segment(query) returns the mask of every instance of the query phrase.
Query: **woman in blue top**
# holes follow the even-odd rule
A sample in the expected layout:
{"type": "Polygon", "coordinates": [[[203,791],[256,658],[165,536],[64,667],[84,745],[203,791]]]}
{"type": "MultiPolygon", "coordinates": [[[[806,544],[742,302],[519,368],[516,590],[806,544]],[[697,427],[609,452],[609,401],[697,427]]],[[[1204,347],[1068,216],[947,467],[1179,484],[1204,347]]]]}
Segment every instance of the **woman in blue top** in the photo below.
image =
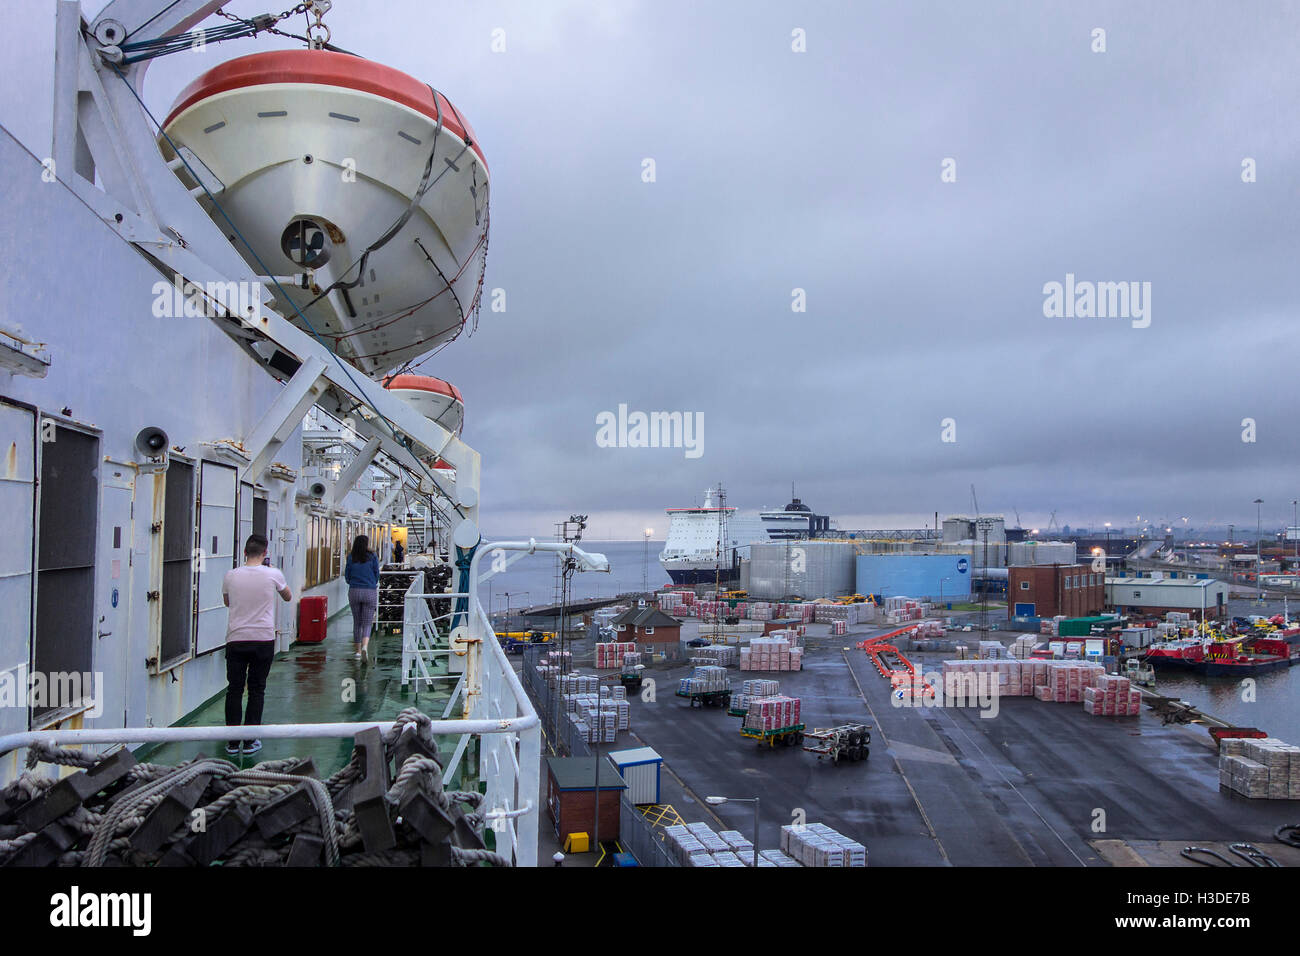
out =
{"type": "Polygon", "coordinates": [[[368,549],[368,536],[359,534],[355,539],[346,561],[344,575],[349,587],[349,602],[354,624],[353,640],[356,660],[368,661],[367,649],[370,632],[376,616],[378,598],[379,566],[378,556],[368,549]]]}

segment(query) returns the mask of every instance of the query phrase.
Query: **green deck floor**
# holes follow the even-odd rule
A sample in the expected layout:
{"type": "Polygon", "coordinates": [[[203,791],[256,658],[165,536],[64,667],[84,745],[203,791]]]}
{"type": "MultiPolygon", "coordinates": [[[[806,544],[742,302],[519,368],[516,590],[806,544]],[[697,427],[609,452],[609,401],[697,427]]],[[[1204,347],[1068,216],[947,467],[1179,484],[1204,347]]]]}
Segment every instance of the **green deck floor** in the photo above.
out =
{"type": "MultiPolygon", "coordinates": [[[[364,666],[354,658],[351,615],[345,611],[329,620],[326,640],[319,644],[297,644],[276,657],[267,679],[263,724],[341,722],[393,719],[405,707],[416,706],[436,720],[442,717],[456,680],[445,678],[436,680],[432,691],[425,689],[417,695],[410,685],[403,689],[400,672],[402,643],[400,634],[378,632],[369,642],[370,663],[364,666]]],[[[322,778],[345,765],[351,755],[353,739],[324,738],[320,739],[264,740],[262,750],[250,756],[226,756],[223,742],[185,742],[140,749],[138,759],[171,765],[204,754],[230,760],[245,767],[262,761],[292,757],[312,757],[322,778]]],[[[178,722],[178,726],[209,726],[224,725],[224,691],[178,722]]],[[[438,740],[445,760],[456,743],[452,738],[438,740]]]]}

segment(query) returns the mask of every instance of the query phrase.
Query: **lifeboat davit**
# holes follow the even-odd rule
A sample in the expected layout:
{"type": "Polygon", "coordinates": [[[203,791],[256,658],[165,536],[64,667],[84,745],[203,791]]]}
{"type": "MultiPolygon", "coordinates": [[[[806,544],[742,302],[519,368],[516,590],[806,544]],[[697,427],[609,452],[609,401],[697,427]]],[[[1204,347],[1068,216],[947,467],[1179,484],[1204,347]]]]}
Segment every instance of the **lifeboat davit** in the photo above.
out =
{"type": "MultiPolygon", "coordinates": [[[[258,53],[228,61],[203,74],[180,93],[163,128],[248,243],[241,242],[205,194],[199,199],[258,275],[257,257],[276,276],[313,274],[308,289],[280,280],[287,294],[306,315],[306,324],[288,303],[275,301],[276,309],[301,327],[311,326],[335,351],[375,379],[451,340],[477,312],[486,257],[488,226],[488,170],[474,131],[446,97],[398,70],[343,53],[306,49],[258,53]]],[[[192,189],[198,187],[184,166],[177,164],[177,175],[192,189]]],[[[175,158],[169,143],[161,142],[166,158],[175,158]]]]}
{"type": "Polygon", "coordinates": [[[399,374],[386,383],[387,390],[403,398],[415,409],[435,423],[459,437],[462,430],[464,419],[464,406],[461,393],[454,385],[437,378],[412,374],[399,374]]]}

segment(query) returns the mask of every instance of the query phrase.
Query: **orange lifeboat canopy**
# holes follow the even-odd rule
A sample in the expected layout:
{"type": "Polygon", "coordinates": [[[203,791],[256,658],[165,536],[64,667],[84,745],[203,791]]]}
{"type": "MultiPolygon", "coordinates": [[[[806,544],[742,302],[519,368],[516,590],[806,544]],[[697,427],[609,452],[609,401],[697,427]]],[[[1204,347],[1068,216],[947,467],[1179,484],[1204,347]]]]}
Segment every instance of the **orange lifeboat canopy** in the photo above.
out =
{"type": "Polygon", "coordinates": [[[312,275],[312,286],[282,282],[270,304],[296,325],[321,337],[343,358],[377,380],[456,338],[479,307],[487,246],[489,176],[486,162],[471,125],[445,95],[399,70],[354,56],[322,50],[276,50],[243,56],[214,66],[182,91],[164,122],[160,148],[181,179],[257,274],[312,275]],[[379,242],[400,221],[400,236],[379,242]]]}
{"type": "Polygon", "coordinates": [[[445,429],[459,436],[463,428],[464,416],[464,405],[462,395],[457,387],[439,378],[412,374],[400,374],[392,378],[385,386],[390,392],[403,398],[419,412],[445,429]]]}

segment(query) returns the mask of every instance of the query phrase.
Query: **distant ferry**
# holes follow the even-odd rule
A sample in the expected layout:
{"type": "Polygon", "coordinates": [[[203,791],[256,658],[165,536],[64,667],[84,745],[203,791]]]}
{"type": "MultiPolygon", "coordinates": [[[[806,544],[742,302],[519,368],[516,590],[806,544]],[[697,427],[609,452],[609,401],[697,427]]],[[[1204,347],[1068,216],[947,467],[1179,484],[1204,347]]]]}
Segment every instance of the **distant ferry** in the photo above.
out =
{"type": "Polygon", "coordinates": [[[734,584],[738,575],[738,560],[749,557],[749,545],[760,542],[806,538],[829,530],[829,517],[816,514],[796,497],[781,510],[767,510],[752,514],[741,514],[733,507],[716,508],[712,503],[716,489],[705,490],[704,504],[700,507],[667,509],[670,525],[664,548],[660,555],[661,564],[675,585],[690,585],[715,582],[718,574],[720,513],[725,511],[726,546],[721,555],[721,584],[734,584]]]}

